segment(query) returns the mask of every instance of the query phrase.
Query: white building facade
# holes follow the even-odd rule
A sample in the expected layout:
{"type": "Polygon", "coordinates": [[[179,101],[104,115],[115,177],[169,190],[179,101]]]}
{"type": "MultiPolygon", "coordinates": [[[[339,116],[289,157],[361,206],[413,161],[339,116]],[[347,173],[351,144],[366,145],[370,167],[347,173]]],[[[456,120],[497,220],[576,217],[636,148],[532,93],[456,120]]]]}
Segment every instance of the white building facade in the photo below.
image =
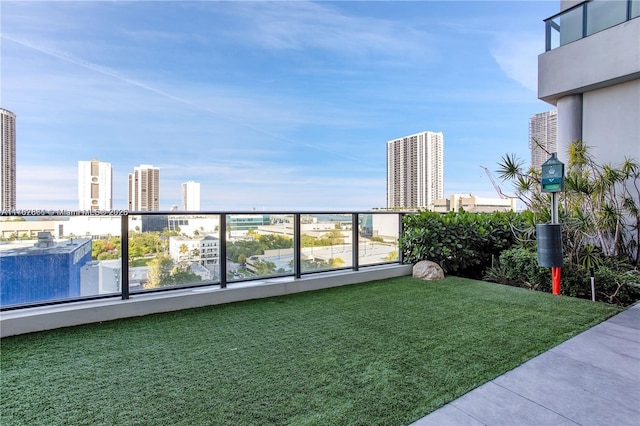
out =
{"type": "Polygon", "coordinates": [[[183,183],[182,184],[182,207],[184,211],[200,211],[200,183],[192,181],[188,181],[183,183]]]}
{"type": "Polygon", "coordinates": [[[110,163],[105,162],[101,162],[97,159],[93,159],[89,161],[78,161],[78,188],[79,210],[111,210],[113,197],[112,192],[112,167],[110,163]]]}
{"type": "Polygon", "coordinates": [[[0,127],[1,131],[0,138],[0,211],[16,210],[16,115],[12,112],[6,109],[0,108],[0,127]]]}
{"type": "Polygon", "coordinates": [[[549,159],[551,153],[557,152],[557,110],[549,111],[537,114],[530,118],[529,125],[529,145],[531,156],[531,168],[540,171],[541,165],[549,159]]]}
{"type": "Polygon", "coordinates": [[[442,133],[427,131],[393,140],[387,142],[387,208],[426,208],[432,205],[435,200],[444,197],[444,166],[443,159],[444,139],[442,133]]]}
{"type": "Polygon", "coordinates": [[[189,263],[194,262],[209,268],[217,268],[219,263],[219,250],[220,240],[217,236],[209,235],[195,237],[173,236],[169,237],[169,253],[175,263],[185,262],[189,263]]]}
{"type": "Polygon", "coordinates": [[[546,19],[546,51],[538,56],[538,98],[557,107],[558,158],[566,163],[567,146],[573,141],[582,140],[590,149],[591,153],[599,164],[611,163],[618,166],[625,157],[640,160],[640,2],[633,0],[593,0],[589,1],[561,0],[559,14],[546,19]]]}
{"type": "Polygon", "coordinates": [[[433,211],[441,213],[452,211],[456,212],[462,209],[467,212],[476,213],[481,213],[516,211],[516,198],[483,198],[475,196],[471,194],[453,194],[447,199],[439,199],[435,201],[433,211]]]}
{"type": "Polygon", "coordinates": [[[134,168],[134,172],[128,175],[129,191],[129,196],[128,209],[131,211],[159,211],[160,197],[160,172],[159,168],[149,165],[142,165],[134,168]]]}

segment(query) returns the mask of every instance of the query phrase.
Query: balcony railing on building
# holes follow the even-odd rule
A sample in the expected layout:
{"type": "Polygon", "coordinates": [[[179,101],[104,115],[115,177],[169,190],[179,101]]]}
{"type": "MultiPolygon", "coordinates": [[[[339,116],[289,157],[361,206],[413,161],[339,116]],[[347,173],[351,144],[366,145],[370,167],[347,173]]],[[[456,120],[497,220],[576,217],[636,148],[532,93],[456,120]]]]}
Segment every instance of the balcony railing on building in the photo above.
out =
{"type": "Polygon", "coordinates": [[[568,9],[545,20],[545,52],[578,40],[632,19],[640,17],[640,0],[590,0],[568,9]]]}
{"type": "Polygon", "coordinates": [[[216,286],[220,288],[236,285],[259,284],[267,280],[290,279],[321,272],[357,270],[364,267],[402,262],[397,244],[402,225],[402,213],[395,212],[301,213],[279,212],[272,213],[178,212],[136,212],[121,216],[28,216],[0,222],[0,308],[4,310],[103,298],[129,298],[139,294],[197,287],[216,286]]]}

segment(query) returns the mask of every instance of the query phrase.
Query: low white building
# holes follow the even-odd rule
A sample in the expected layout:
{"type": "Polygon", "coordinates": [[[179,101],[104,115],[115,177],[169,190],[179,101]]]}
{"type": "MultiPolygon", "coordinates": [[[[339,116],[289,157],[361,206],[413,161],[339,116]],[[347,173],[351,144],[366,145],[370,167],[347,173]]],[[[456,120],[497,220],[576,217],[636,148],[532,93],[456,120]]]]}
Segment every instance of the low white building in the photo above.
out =
{"type": "Polygon", "coordinates": [[[212,267],[218,265],[219,255],[219,247],[220,241],[218,236],[208,235],[191,237],[179,236],[173,236],[169,238],[169,254],[175,263],[186,262],[194,262],[206,267],[212,267]]]}
{"type": "Polygon", "coordinates": [[[451,211],[458,212],[461,208],[466,212],[497,212],[516,211],[516,198],[483,198],[475,196],[471,194],[452,194],[449,199],[439,199],[435,200],[432,210],[436,212],[443,213],[451,211]]]}

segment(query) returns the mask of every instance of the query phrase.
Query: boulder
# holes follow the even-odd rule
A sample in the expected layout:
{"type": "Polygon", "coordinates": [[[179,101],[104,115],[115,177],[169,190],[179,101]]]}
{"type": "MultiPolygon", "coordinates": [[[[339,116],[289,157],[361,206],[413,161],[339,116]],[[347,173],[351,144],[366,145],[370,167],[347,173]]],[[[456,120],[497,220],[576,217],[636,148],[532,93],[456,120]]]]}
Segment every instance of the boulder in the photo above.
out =
{"type": "Polygon", "coordinates": [[[420,261],[413,266],[413,271],[412,275],[415,278],[426,280],[440,280],[445,278],[443,269],[437,263],[430,261],[422,260],[424,261],[420,261]]]}

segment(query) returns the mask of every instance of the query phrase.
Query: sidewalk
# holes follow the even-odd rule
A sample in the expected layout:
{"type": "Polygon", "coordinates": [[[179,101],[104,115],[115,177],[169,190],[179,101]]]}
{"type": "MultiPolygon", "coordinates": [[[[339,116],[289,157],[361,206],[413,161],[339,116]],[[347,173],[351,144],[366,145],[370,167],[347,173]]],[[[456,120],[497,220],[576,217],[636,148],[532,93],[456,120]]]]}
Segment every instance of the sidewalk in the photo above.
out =
{"type": "Polygon", "coordinates": [[[625,425],[640,426],[640,302],[623,312],[567,341],[497,378],[479,387],[415,422],[410,426],[487,425],[625,425]]]}

